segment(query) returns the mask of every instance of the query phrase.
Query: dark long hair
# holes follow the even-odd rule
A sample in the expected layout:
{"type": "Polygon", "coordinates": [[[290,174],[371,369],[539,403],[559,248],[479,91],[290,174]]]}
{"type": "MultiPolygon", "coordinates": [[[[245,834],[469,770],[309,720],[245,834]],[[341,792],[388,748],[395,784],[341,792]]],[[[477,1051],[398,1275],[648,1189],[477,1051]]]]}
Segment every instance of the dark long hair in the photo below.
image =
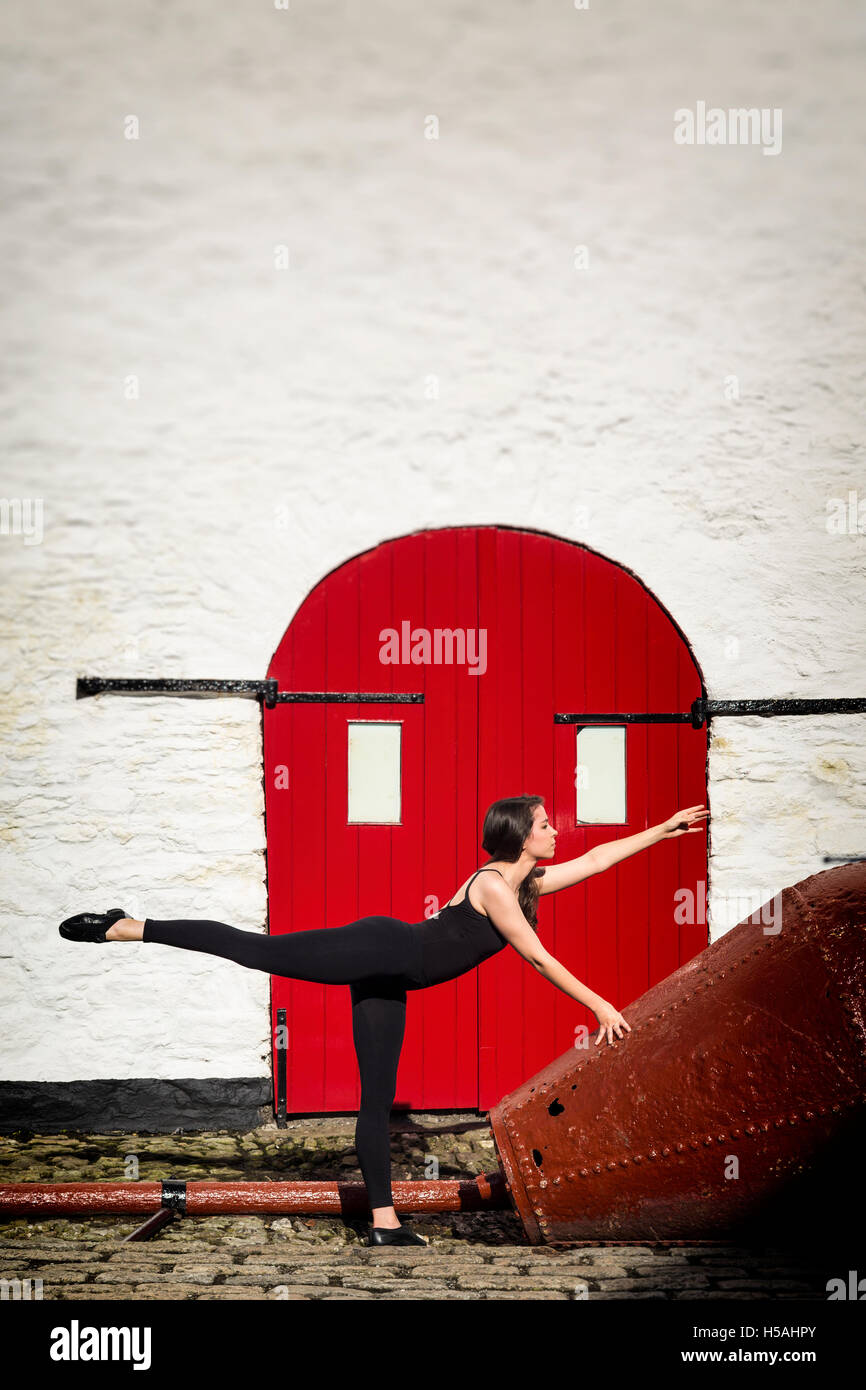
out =
{"type": "MultiPolygon", "coordinates": [[[[482,848],[494,859],[506,862],[519,861],[524,841],[532,831],[535,807],[544,804],[543,796],[522,795],[494,801],[487,809],[483,823],[482,848]]],[[[530,925],[537,932],[537,908],[539,893],[538,881],[543,875],[544,869],[536,865],[519,884],[517,894],[519,906],[530,925]]]]}

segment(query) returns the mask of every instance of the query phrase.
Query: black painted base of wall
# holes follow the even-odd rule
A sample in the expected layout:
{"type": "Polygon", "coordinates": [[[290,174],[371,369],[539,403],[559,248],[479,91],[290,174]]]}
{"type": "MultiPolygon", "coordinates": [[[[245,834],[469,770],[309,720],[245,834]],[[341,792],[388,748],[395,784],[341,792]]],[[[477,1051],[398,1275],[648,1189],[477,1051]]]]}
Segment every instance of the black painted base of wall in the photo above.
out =
{"type": "Polygon", "coordinates": [[[93,1133],[166,1133],[181,1129],[185,1132],[225,1130],[249,1130],[274,1120],[272,1080],[267,1077],[247,1078],[213,1078],[86,1080],[64,1083],[25,1081],[0,1081],[0,1134],[11,1135],[81,1131],[93,1133]]]}

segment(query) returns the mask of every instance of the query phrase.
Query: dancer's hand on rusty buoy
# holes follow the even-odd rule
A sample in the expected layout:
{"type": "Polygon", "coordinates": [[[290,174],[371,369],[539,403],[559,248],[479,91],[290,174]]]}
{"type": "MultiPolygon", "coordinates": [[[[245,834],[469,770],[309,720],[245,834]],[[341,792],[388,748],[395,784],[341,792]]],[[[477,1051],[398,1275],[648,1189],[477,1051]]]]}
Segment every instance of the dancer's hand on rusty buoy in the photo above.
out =
{"type": "Polygon", "coordinates": [[[593,1010],[601,1026],[595,1044],[597,1047],[606,1031],[608,1044],[613,1044],[612,1032],[616,1032],[618,1039],[623,1037],[622,1028],[631,1031],[630,1026],[621,1013],[606,1001],[602,1001],[600,1007],[593,1010]]]}
{"type": "Polygon", "coordinates": [[[708,807],[701,805],[696,805],[676,812],[674,816],[662,823],[662,827],[665,832],[665,838],[674,838],[687,833],[699,833],[706,828],[703,822],[708,815],[708,807]]]}

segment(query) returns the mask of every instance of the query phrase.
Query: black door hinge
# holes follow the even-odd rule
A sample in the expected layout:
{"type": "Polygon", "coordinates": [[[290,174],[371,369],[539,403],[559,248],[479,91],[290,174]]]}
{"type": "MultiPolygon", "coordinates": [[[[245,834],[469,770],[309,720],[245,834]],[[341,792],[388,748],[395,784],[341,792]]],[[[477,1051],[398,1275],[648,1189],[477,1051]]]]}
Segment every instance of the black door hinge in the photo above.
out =
{"type": "Polygon", "coordinates": [[[272,709],[280,703],[424,703],[424,694],[413,692],[375,692],[279,691],[277,679],[255,680],[236,680],[78,677],[76,695],[78,699],[104,693],[146,695],[172,695],[211,698],[223,696],[248,697],[263,700],[266,707],[272,709]]]}
{"type": "Polygon", "coordinates": [[[769,717],[834,713],[866,713],[866,698],[854,698],[723,700],[712,700],[702,695],[695,700],[688,711],[665,712],[561,713],[554,714],[554,722],[566,724],[623,723],[689,723],[697,730],[714,717],[747,716],[769,717]]]}

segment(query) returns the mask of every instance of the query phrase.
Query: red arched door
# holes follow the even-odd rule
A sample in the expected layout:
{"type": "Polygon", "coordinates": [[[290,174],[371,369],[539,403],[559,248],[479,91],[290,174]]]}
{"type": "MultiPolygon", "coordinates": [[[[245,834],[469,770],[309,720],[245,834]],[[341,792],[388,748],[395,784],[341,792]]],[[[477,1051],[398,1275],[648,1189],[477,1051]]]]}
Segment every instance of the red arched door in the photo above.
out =
{"type": "MultiPolygon", "coordinates": [[[[629,722],[616,715],[683,712],[703,693],[700,675],[679,629],[638,580],[615,564],[580,546],[537,532],[480,526],[418,532],[356,556],[323,579],[300,606],[267,670],[283,694],[301,695],[265,710],[264,745],[270,932],[331,927],[378,912],[418,922],[442,906],[486,856],[479,844],[484,813],[491,800],[522,793],[541,794],[558,833],[557,863],[661,821],[682,806],[706,802],[706,730],[684,722],[629,722]],[[579,723],[587,713],[612,715],[606,726],[579,723]],[[358,693],[386,695],[385,701],[358,701],[358,693]]],[[[508,947],[476,970],[450,983],[410,994],[395,1106],[417,1109],[487,1108],[574,1043],[579,1024],[594,1025],[594,1016],[541,978],[508,947]]],[[[580,884],[539,900],[539,932],[547,948],[575,975],[621,1009],[707,945],[703,904],[707,839],[695,835],[657,845],[580,884]],[[698,911],[683,923],[682,892],[695,894],[698,911]]],[[[360,1102],[348,988],[272,978],[272,1023],[285,1020],[285,1069],[273,1054],[288,1113],[355,1110],[360,1102]]]]}

